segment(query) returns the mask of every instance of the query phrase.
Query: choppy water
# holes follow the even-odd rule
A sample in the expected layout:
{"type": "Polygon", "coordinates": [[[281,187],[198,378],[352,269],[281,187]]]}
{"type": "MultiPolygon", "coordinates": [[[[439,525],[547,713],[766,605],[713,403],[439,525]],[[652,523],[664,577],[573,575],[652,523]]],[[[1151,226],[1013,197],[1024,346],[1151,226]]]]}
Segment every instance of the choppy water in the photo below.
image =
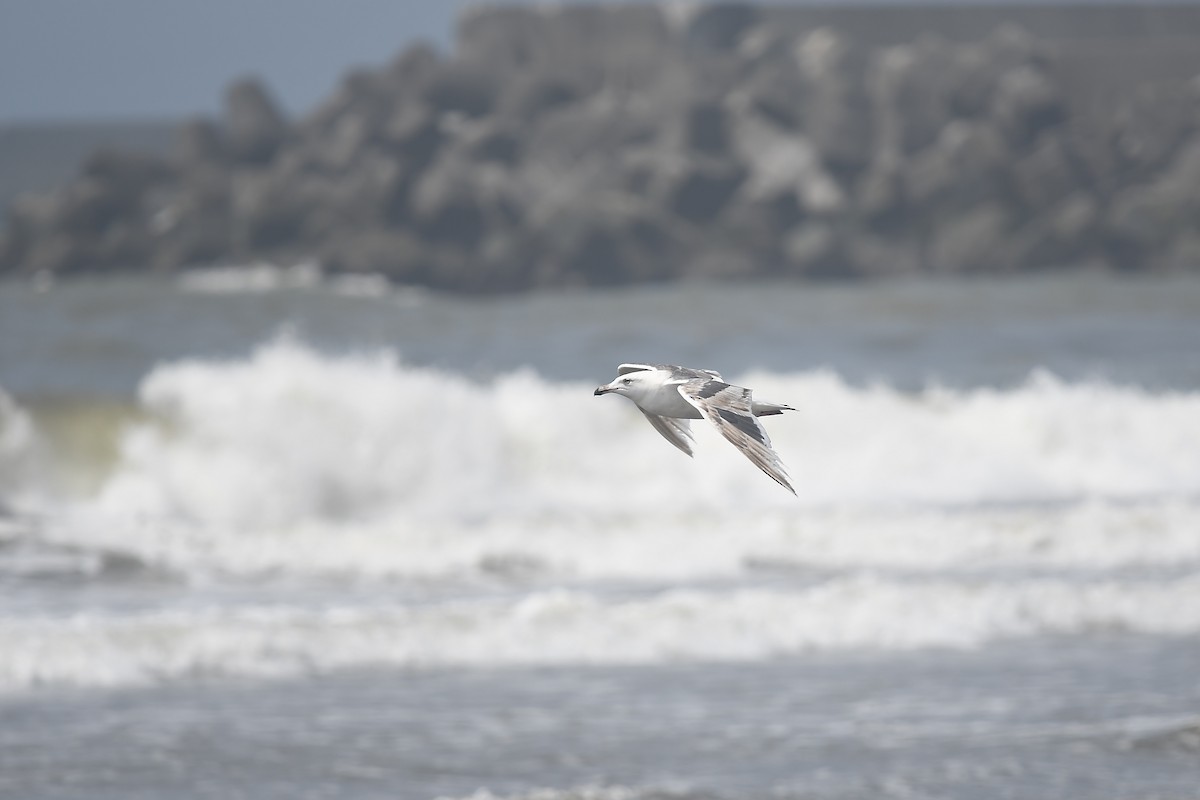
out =
{"type": "Polygon", "coordinates": [[[182,284],[149,281],[0,288],[0,793],[21,797],[560,797],[1194,797],[1200,775],[1200,281],[1082,277],[1004,282],[676,288],[467,301],[391,290],[369,280],[326,282],[310,270],[196,274],[182,284]],[[590,394],[624,360],[709,366],[798,411],[765,421],[801,495],[793,499],[702,426],[694,461],[660,439],[628,403],[590,394]]]}

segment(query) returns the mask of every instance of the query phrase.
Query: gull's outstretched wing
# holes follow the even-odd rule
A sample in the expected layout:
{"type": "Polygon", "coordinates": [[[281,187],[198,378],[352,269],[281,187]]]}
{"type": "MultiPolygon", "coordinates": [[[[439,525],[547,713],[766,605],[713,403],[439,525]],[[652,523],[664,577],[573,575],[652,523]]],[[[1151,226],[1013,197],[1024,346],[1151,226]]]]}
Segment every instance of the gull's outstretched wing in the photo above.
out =
{"type": "Polygon", "coordinates": [[[620,364],[618,368],[618,376],[624,375],[632,372],[645,371],[651,371],[657,368],[653,365],[626,363],[624,364],[620,364]]]}
{"type": "Polygon", "coordinates": [[[659,433],[674,446],[690,457],[693,456],[692,446],[693,438],[691,434],[688,421],[683,419],[664,417],[649,413],[639,407],[646,418],[659,433]]]}
{"type": "Polygon", "coordinates": [[[748,389],[727,384],[721,381],[697,379],[680,384],[678,390],[684,399],[698,410],[702,416],[714,424],[723,436],[736,447],[767,475],[794,494],[795,490],[790,483],[784,465],[772,448],[767,433],[754,417],[752,410],[752,392],[748,389]]]}
{"type": "Polygon", "coordinates": [[[658,365],[658,369],[665,370],[671,373],[669,383],[681,383],[695,379],[723,381],[722,377],[717,371],[706,369],[696,369],[672,365],[658,365]]]}

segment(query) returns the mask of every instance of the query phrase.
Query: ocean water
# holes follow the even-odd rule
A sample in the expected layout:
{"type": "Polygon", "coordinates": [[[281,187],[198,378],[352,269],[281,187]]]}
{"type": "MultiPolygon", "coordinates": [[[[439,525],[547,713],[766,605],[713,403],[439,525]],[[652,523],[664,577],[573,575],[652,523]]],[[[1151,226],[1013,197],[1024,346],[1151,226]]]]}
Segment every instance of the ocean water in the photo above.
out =
{"type": "Polygon", "coordinates": [[[317,797],[630,800],[644,798],[1200,798],[1200,280],[1085,276],[981,282],[715,286],[707,285],[469,300],[391,288],[375,279],[324,279],[314,267],[194,272],[185,279],[0,285],[0,796],[18,798],[317,797]],[[702,425],[692,461],[663,441],[625,400],[591,396],[623,360],[707,367],[797,411],[764,422],[799,491],[793,498],[702,425]]]}

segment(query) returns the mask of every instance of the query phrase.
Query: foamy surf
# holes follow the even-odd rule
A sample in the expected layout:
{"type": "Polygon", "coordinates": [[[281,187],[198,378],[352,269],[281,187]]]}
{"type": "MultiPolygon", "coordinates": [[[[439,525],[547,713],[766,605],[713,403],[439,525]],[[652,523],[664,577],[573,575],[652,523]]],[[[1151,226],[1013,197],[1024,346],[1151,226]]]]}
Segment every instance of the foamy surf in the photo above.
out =
{"type": "Polygon", "coordinates": [[[1200,394],[1158,393],[1100,383],[1068,384],[1044,374],[1008,390],[898,392],[885,386],[855,387],[828,373],[753,374],[744,381],[797,407],[796,413],[768,421],[772,439],[796,478],[799,501],[780,491],[702,425],[696,459],[685,459],[659,439],[632,407],[597,401],[584,384],[550,382],[527,370],[480,383],[454,374],[408,366],[393,352],[329,355],[284,338],[261,347],[244,359],[174,362],[145,377],[133,413],[113,416],[111,460],[80,489],[65,493],[54,472],[73,469],[52,453],[51,436],[9,399],[0,408],[0,466],[12,508],[32,520],[38,536],[56,544],[119,552],[181,572],[332,574],[439,577],[514,570],[546,577],[657,579],[733,575],[762,564],[921,569],[988,565],[1087,569],[1196,560],[1200,550],[1200,394]]]}
{"type": "Polygon", "coordinates": [[[309,261],[288,265],[281,265],[263,262],[245,265],[197,267],[189,269],[178,278],[177,283],[183,292],[199,294],[234,295],[305,290],[324,290],[337,295],[362,298],[393,296],[408,305],[416,305],[426,295],[426,291],[413,287],[396,287],[383,275],[375,273],[327,274],[318,263],[309,261]]]}
{"type": "Polygon", "coordinates": [[[1183,635],[1200,633],[1200,577],[1151,582],[1078,582],[1055,580],[906,582],[863,575],[825,582],[806,589],[672,590],[632,599],[615,599],[584,591],[549,590],[504,600],[479,600],[408,606],[372,605],[325,608],[246,606],[189,608],[131,614],[82,612],[69,618],[0,619],[0,687],[16,690],[45,685],[132,685],[195,677],[241,675],[280,677],[362,667],[648,664],[696,661],[748,661],[787,657],[811,651],[848,649],[901,650],[932,647],[967,648],[1002,639],[1118,632],[1183,635]]]}
{"type": "Polygon", "coordinates": [[[331,354],[283,337],[241,358],[166,362],[144,378],[132,407],[110,410],[27,408],[0,394],[0,472],[6,488],[0,528],[0,578],[23,592],[0,619],[0,687],[141,685],[210,676],[292,676],[348,669],[758,661],[818,651],[980,647],[1002,640],[1112,633],[1196,635],[1200,625],[1200,394],[1061,380],[1042,373],[1008,389],[898,391],[884,385],[854,386],[827,372],[733,376],[798,410],[767,423],[797,482],[799,500],[781,491],[702,425],[694,461],[678,455],[626,404],[596,401],[589,384],[552,381],[526,370],[483,381],[407,364],[393,351],[331,354]],[[43,589],[64,577],[99,588],[79,610],[43,589]],[[175,587],[149,606],[127,600],[156,580],[175,587]]]}

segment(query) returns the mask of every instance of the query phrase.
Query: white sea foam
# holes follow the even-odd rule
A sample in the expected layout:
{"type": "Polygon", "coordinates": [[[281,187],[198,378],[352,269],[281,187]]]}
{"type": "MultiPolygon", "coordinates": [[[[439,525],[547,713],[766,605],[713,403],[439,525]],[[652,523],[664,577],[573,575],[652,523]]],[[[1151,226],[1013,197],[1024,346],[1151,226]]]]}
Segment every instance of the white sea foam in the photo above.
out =
{"type": "Polygon", "coordinates": [[[37,493],[39,480],[45,478],[44,454],[41,439],[30,415],[0,388],[0,518],[6,513],[8,504],[13,502],[17,494],[37,493]]]}
{"type": "Polygon", "coordinates": [[[437,605],[325,608],[246,606],[178,609],[128,614],[79,613],[71,618],[0,618],[0,687],[15,690],[42,685],[129,685],[205,675],[289,676],[354,667],[394,667],[615,664],[650,664],[684,661],[740,661],[789,656],[813,650],[858,649],[895,650],[929,647],[968,648],[999,639],[1118,631],[1173,635],[1200,634],[1200,575],[1166,581],[1081,583],[1057,580],[907,582],[867,576],[837,579],[805,589],[673,590],[634,599],[613,599],[587,592],[559,590],[535,592],[509,600],[462,601],[437,605]]]}
{"type": "Polygon", "coordinates": [[[411,287],[395,288],[384,275],[376,273],[327,274],[317,262],[303,262],[287,266],[261,262],[250,265],[216,266],[189,269],[178,278],[178,285],[183,291],[202,294],[235,294],[323,288],[333,293],[353,297],[376,297],[393,296],[406,305],[414,305],[424,298],[424,291],[411,287]]]}
{"type": "Polygon", "coordinates": [[[662,663],[677,660],[755,660],[837,648],[975,647],[1003,639],[1116,631],[1171,635],[1200,635],[1200,394],[1152,392],[1101,383],[1070,384],[1042,374],[1013,389],[901,393],[885,386],[854,387],[827,373],[730,375],[798,411],[765,421],[800,490],[799,500],[782,491],[705,426],[697,426],[698,458],[687,460],[659,438],[630,404],[592,397],[592,384],[553,382],[526,370],[485,382],[405,365],[394,352],[331,355],[283,338],[241,359],[166,363],[143,380],[136,413],[123,415],[114,459],[89,493],[61,493],[35,417],[0,395],[0,461],[13,530],[1,533],[5,576],[31,588],[25,607],[0,611],[0,690],[50,685],[134,685],[206,675],[291,675],[372,666],[662,663]],[[35,599],[44,576],[79,575],[104,584],[103,560],[121,554],[193,577],[192,585],[131,604],[118,575],[78,613],[35,599]],[[400,602],[388,582],[363,582],[364,593],[316,589],[336,577],[394,579],[408,600],[400,602]],[[281,579],[290,591],[230,589],[244,574],[281,579]]]}
{"type": "Polygon", "coordinates": [[[772,484],[706,426],[694,425],[700,441],[696,460],[687,460],[661,440],[629,404],[591,396],[591,385],[551,382],[526,371],[485,383],[405,365],[392,353],[326,356],[294,341],[279,340],[241,360],[176,362],[153,371],[140,388],[143,413],[122,435],[117,461],[95,495],[64,508],[27,491],[17,499],[46,517],[45,535],[55,541],[127,553],[180,570],[441,576],[495,570],[570,577],[665,578],[727,575],[763,565],[926,569],[989,565],[1107,568],[1122,564],[1164,564],[1200,558],[1200,393],[1157,393],[1099,383],[1069,385],[1044,374],[1015,389],[902,393],[883,386],[856,388],[827,373],[744,375],[762,395],[794,405],[798,412],[765,422],[800,491],[799,501],[772,484]]]}
{"type": "Polygon", "coordinates": [[[274,291],[285,289],[311,288],[320,284],[323,277],[321,267],[313,262],[304,262],[289,266],[284,266],[263,262],[253,264],[232,266],[216,266],[190,269],[180,276],[179,285],[183,290],[200,293],[232,293],[274,291]]]}
{"type": "MultiPolygon", "coordinates": [[[[496,794],[485,788],[481,788],[468,795],[458,798],[443,796],[435,800],[643,800],[686,800],[690,795],[683,791],[653,788],[649,789],[636,789],[619,785],[589,784],[566,789],[541,788],[515,794],[496,794]]],[[[710,797],[705,794],[701,797],[710,797]]]]}

